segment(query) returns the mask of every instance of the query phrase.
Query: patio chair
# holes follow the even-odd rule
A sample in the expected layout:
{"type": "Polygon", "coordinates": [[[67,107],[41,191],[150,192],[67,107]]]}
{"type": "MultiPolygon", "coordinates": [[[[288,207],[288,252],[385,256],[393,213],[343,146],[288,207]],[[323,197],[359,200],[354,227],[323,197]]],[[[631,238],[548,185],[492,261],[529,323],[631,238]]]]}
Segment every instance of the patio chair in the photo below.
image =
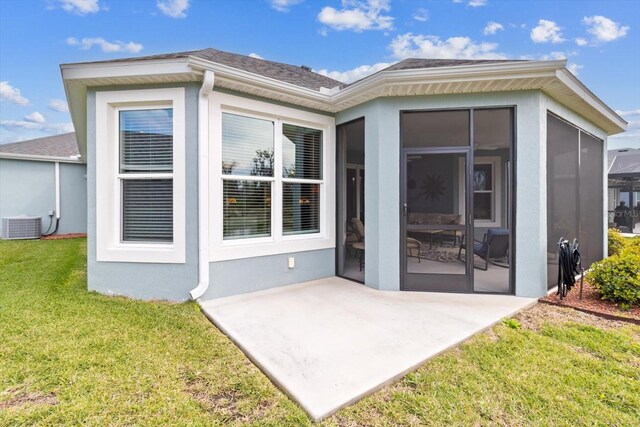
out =
{"type": "MultiPolygon", "coordinates": [[[[474,239],[473,250],[474,254],[485,261],[484,268],[477,267],[487,272],[489,263],[504,268],[508,268],[508,265],[499,264],[494,261],[499,260],[503,260],[508,262],[509,240],[509,230],[504,228],[491,228],[485,233],[482,242],[474,239]]],[[[461,243],[459,248],[458,259],[462,261],[461,257],[461,253],[465,246],[466,236],[462,236],[461,243]]]]}

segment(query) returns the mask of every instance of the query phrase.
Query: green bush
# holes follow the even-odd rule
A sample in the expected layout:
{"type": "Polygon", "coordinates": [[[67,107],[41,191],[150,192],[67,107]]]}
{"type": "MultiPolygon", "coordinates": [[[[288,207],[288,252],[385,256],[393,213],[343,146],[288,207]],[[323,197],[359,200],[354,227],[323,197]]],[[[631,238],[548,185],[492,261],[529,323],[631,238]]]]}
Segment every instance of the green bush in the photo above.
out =
{"type": "Polygon", "coordinates": [[[620,304],[624,308],[628,308],[632,305],[640,305],[640,252],[636,248],[640,249],[640,244],[629,245],[619,253],[593,264],[587,275],[587,279],[596,289],[603,300],[609,300],[620,304]]]}
{"type": "Polygon", "coordinates": [[[608,229],[608,252],[610,257],[619,253],[626,247],[627,243],[627,239],[624,238],[617,229],[608,229]]]}
{"type": "Polygon", "coordinates": [[[630,239],[626,239],[626,247],[622,250],[637,254],[640,254],[640,237],[635,237],[630,239]]]}

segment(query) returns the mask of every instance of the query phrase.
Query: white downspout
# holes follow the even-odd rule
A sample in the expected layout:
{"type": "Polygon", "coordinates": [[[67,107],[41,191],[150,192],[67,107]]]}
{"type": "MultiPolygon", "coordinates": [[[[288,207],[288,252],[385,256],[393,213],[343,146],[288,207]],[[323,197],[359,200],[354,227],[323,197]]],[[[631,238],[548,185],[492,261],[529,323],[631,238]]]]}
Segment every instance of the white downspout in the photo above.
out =
{"type": "Polygon", "coordinates": [[[55,162],[54,166],[55,188],[55,214],[56,220],[59,220],[61,216],[60,209],[61,209],[60,204],[61,206],[60,199],[60,167],[59,162],[55,162]]]}
{"type": "Polygon", "coordinates": [[[198,262],[199,270],[198,274],[199,280],[196,288],[190,291],[191,298],[195,299],[199,298],[207,291],[209,284],[209,172],[209,140],[208,136],[209,120],[209,95],[214,87],[215,75],[212,71],[206,70],[204,73],[202,86],[199,92],[198,103],[198,231],[198,249],[199,258],[198,262]]]}

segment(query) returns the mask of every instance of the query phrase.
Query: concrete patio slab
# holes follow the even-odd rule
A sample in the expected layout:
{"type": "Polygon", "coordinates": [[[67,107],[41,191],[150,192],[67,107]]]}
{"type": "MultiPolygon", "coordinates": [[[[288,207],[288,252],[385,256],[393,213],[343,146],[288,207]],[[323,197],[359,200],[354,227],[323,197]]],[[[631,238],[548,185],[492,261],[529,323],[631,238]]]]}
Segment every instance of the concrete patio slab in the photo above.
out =
{"type": "Polygon", "coordinates": [[[203,302],[202,307],[207,317],[237,344],[257,366],[316,420],[322,419],[403,376],[430,358],[526,307],[535,304],[535,299],[510,296],[377,291],[356,283],[338,278],[329,278],[315,281],[203,302]]]}

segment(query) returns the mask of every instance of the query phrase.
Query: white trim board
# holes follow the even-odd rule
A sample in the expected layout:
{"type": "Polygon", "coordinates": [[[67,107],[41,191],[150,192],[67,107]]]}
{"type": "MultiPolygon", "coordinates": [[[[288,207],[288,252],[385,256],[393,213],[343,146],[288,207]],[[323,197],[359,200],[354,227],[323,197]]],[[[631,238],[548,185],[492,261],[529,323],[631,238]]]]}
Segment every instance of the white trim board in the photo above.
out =
{"type": "Polygon", "coordinates": [[[185,122],[185,88],[164,89],[133,90],[100,92],[96,92],[96,195],[96,227],[97,261],[160,263],[185,263],[185,257],[185,122]],[[117,112],[122,108],[166,108],[168,105],[173,109],[173,242],[169,244],[163,243],[125,243],[120,241],[121,202],[119,173],[119,140],[117,122],[117,112]]]}

